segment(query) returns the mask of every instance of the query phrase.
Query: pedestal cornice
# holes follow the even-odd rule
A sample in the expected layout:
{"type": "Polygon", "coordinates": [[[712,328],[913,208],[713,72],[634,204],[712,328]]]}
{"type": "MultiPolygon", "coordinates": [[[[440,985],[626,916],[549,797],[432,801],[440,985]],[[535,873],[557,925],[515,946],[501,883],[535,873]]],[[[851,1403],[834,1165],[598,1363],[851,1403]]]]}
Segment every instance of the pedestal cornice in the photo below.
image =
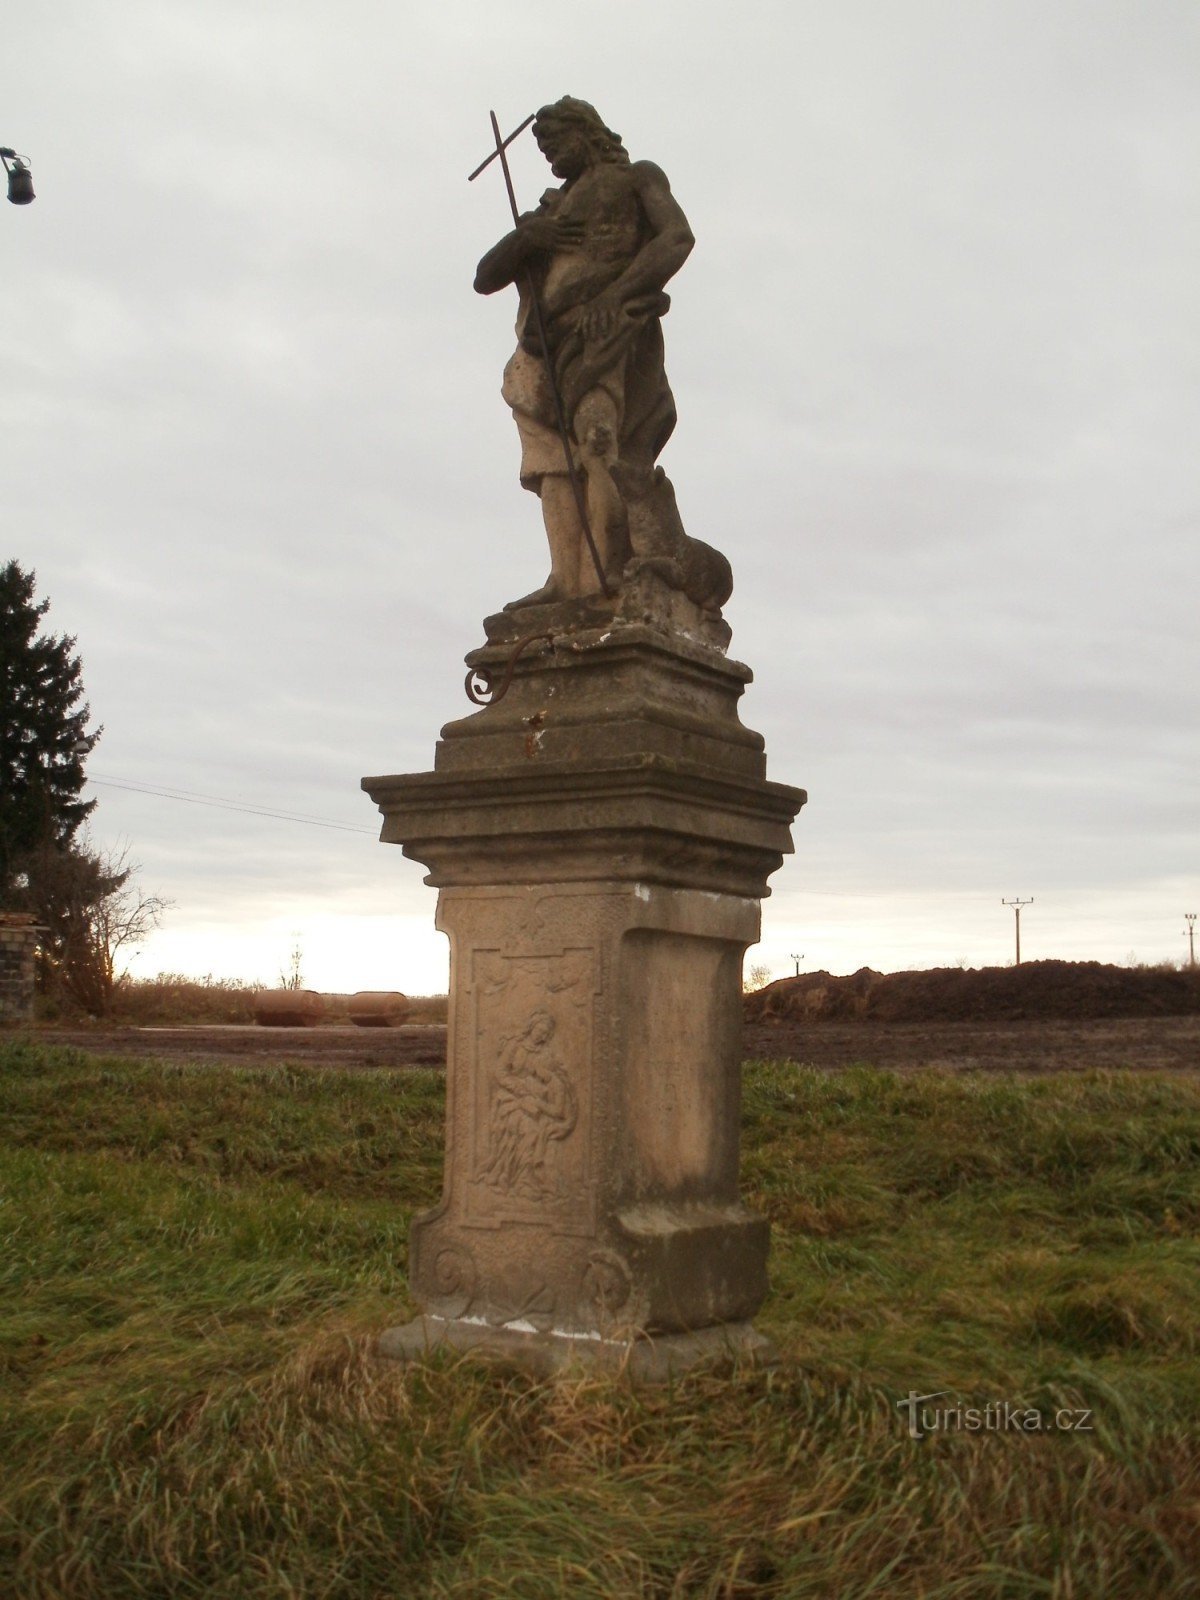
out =
{"type": "Polygon", "coordinates": [[[400,844],[406,855],[429,867],[428,883],[440,887],[460,883],[543,882],[604,878],[644,881],[758,898],[770,893],[766,880],[792,849],[789,825],[806,798],[804,791],[763,780],[739,779],[708,767],[651,754],[591,761],[514,763],[487,773],[426,773],[364,778],[363,786],[384,815],[381,841],[400,844]]]}

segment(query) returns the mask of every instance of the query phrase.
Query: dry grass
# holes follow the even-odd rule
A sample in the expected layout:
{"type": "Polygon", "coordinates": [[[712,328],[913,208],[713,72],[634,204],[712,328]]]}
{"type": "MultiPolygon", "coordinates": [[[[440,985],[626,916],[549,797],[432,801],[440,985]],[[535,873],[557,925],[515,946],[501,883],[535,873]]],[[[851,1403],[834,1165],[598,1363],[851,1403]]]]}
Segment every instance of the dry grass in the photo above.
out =
{"type": "Polygon", "coordinates": [[[162,1067],[17,1046],[0,1052],[0,1459],[0,1593],[30,1600],[125,1600],[129,1597],[596,1597],[1059,1597],[1195,1595],[1199,1557],[1200,1089],[1180,1079],[1063,1078],[1021,1083],[752,1066],[744,1099],[747,1197],[774,1218],[773,1292],[759,1319],[786,1355],[777,1372],[730,1371],[647,1392],[610,1379],[544,1384],[449,1360],[405,1370],[370,1359],[372,1332],[410,1313],[404,1286],[406,1221],[439,1191],[441,1075],[162,1067]],[[910,1388],[1093,1412],[1093,1433],[907,1436],[895,1404],[910,1388]]]}
{"type": "MultiPolygon", "coordinates": [[[[218,979],[211,975],[198,979],[163,973],[151,979],[125,978],[114,989],[112,1009],[106,1020],[114,1024],[134,1026],[252,1024],[254,1020],[254,996],[267,985],[235,979],[218,979]]],[[[407,1020],[416,1023],[442,1023],[446,1022],[447,996],[409,996],[411,1010],[407,1020]]],[[[325,994],[325,1022],[340,1025],[348,1024],[348,994],[325,994]]]]}

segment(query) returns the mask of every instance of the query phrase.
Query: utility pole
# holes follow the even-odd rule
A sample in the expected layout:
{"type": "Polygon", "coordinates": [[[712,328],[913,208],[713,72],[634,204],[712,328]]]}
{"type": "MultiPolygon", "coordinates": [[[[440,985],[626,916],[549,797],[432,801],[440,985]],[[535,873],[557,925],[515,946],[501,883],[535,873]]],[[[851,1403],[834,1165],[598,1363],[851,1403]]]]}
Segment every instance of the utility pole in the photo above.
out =
{"type": "Polygon", "coordinates": [[[1185,931],[1189,941],[1189,966],[1193,971],[1196,967],[1196,961],[1194,941],[1197,913],[1186,913],[1185,918],[1188,925],[1185,931]]]}
{"type": "Polygon", "coordinates": [[[1018,898],[1011,900],[1002,899],[1002,905],[1013,907],[1015,915],[1015,963],[1018,967],[1021,963],[1020,930],[1020,915],[1022,907],[1033,903],[1033,897],[1027,900],[1022,900],[1018,898]]]}
{"type": "Polygon", "coordinates": [[[791,957],[795,964],[795,975],[797,978],[800,974],[800,963],[804,958],[804,953],[791,953],[791,957]]]}

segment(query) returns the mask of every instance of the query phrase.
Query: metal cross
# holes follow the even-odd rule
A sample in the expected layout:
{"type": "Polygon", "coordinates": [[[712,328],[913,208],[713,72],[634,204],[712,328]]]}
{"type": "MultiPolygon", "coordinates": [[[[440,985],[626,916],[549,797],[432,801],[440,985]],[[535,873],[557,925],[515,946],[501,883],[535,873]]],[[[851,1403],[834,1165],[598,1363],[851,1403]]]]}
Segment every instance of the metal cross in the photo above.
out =
{"type": "MultiPolygon", "coordinates": [[[[609,599],[612,595],[590,526],[584,492],[577,473],[565,410],[557,382],[541,300],[533,270],[526,267],[525,277],[546,372],[553,399],[558,430],[563,447],[566,467],[582,529],[603,594],[609,599]]],[[[490,117],[495,140],[495,149],[467,178],[472,182],[498,156],[504,176],[514,223],[518,224],[520,217],[507,158],[507,148],[535,119],[536,113],[532,114],[506,138],[502,137],[495,111],[490,111],[490,117]]]]}

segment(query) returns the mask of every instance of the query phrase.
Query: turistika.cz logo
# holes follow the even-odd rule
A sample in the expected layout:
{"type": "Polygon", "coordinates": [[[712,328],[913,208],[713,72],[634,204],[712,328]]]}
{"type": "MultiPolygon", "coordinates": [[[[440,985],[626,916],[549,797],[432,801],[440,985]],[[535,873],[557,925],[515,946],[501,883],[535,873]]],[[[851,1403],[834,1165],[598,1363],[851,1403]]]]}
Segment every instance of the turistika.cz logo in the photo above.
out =
{"type": "Polygon", "coordinates": [[[983,1406],[966,1406],[959,1404],[940,1406],[931,1403],[944,1399],[951,1391],[920,1394],[910,1391],[907,1397],[897,1402],[898,1409],[907,1413],[907,1428],[910,1438],[920,1440],[934,1433],[969,1432],[1014,1433],[1093,1432],[1091,1408],[1060,1408],[1051,1413],[1005,1401],[992,1401],[983,1406]]]}

